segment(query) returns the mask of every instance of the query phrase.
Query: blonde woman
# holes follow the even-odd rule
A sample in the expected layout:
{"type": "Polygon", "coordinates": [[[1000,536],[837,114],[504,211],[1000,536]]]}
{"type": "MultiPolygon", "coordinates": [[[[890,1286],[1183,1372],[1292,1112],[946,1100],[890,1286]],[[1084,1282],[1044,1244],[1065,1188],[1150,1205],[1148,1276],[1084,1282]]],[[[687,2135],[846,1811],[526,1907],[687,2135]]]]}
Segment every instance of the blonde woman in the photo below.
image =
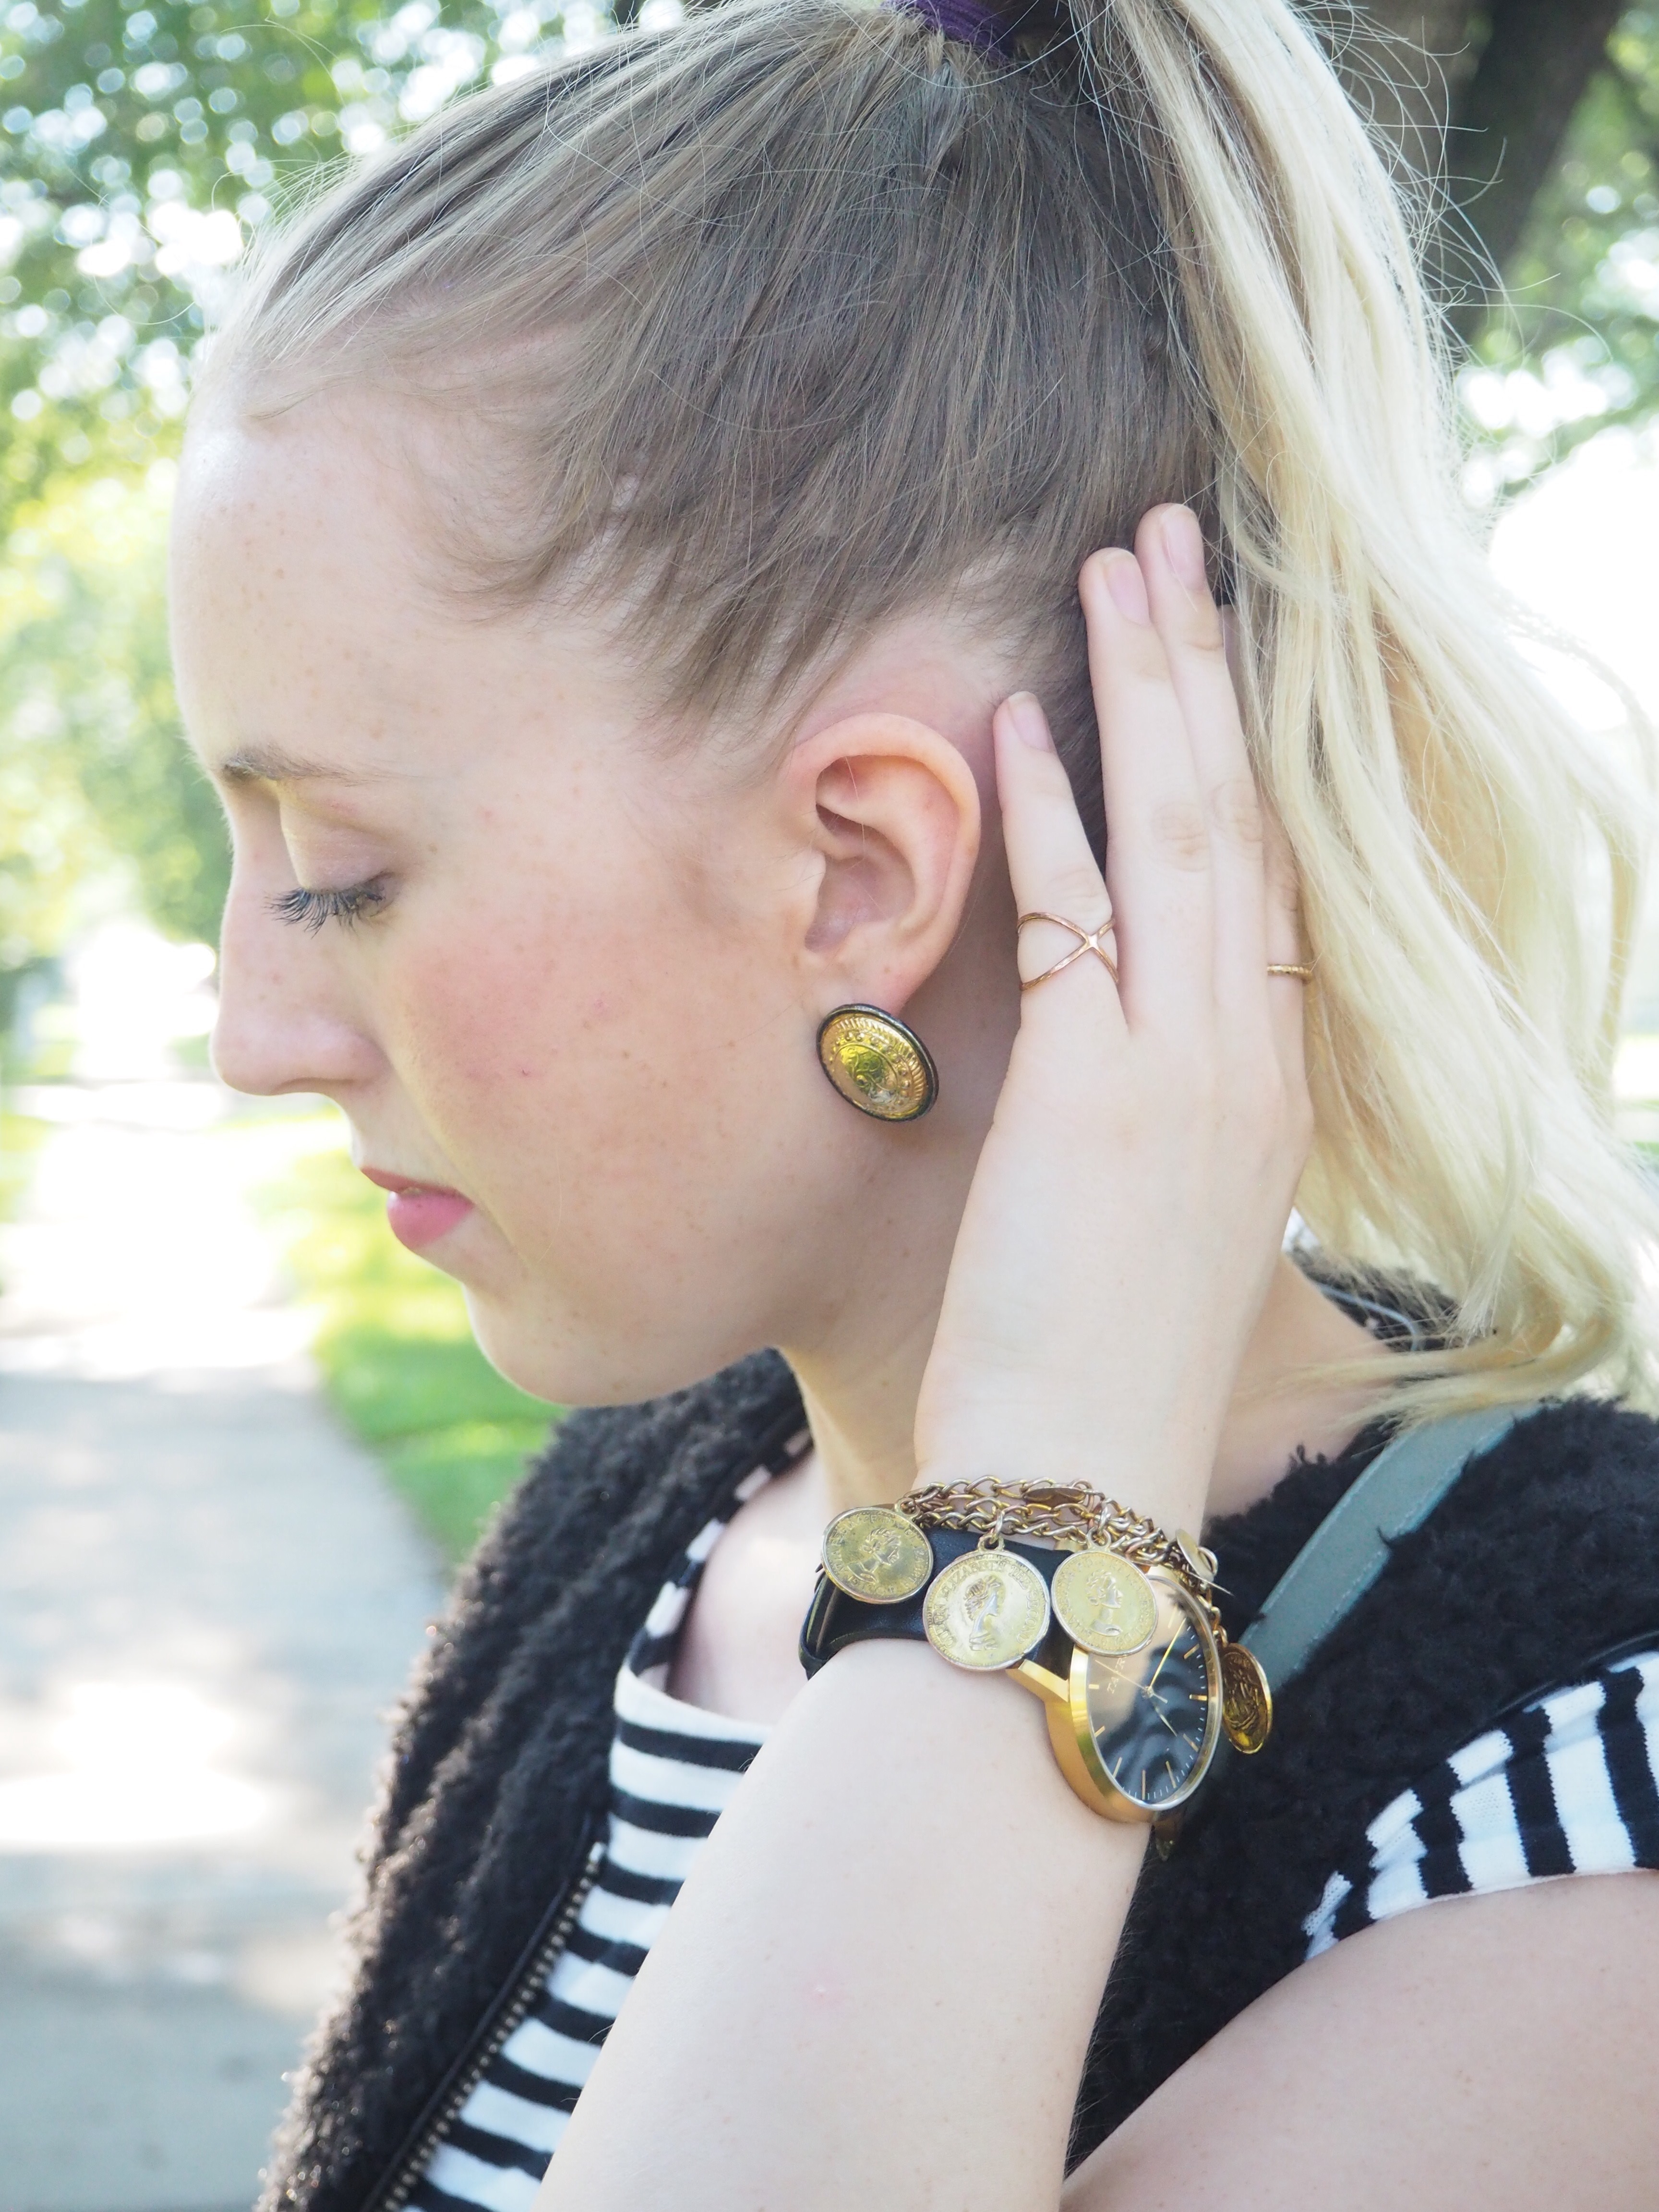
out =
{"type": "Polygon", "coordinates": [[[572,1414],[471,1567],[403,1719],[372,1842],[351,1985],[318,2036],[264,2199],[310,2212],[640,2212],[643,2206],[1142,2212],[1167,2204],[1650,2208],[1659,2130],[1650,1996],[1659,1969],[1659,1469],[1637,1290],[1654,1207],[1611,1133],[1604,1078],[1633,864],[1620,819],[1514,651],[1455,499],[1437,355],[1391,189],[1305,23],[1279,0],[1103,0],[1005,18],[975,1],[741,0],[465,101],[350,175],[276,240],[215,347],[179,486],[174,605],[181,697],[235,829],[217,1062],[239,1088],[332,1096],[403,1239],[460,1279],[489,1357],[572,1414]],[[1287,1581],[1356,1533],[1364,1559],[1277,1684],[1261,1678],[1287,1581]],[[1439,1482],[1383,1510],[1378,1486],[1440,1455],[1439,1482]],[[1281,1252],[1293,1201],[1315,1243],[1281,1252]]]}

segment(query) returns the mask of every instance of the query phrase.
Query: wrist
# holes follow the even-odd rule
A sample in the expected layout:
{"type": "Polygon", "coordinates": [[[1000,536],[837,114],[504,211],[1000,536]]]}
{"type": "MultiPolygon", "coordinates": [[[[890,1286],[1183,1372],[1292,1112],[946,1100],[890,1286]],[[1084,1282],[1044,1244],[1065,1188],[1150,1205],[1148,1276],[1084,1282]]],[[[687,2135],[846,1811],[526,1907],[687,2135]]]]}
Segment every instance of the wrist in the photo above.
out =
{"type": "Polygon", "coordinates": [[[1086,1488],[986,1481],[912,1493],[899,1509],[866,1506],[837,1517],[825,1534],[824,1568],[801,1632],[800,1660],[810,1680],[848,1648],[896,1638],[928,1644],[952,1673],[979,1676],[1003,1673],[1043,1704],[1051,1751],[1071,1792],[1091,1812],[1115,1823],[1173,1821],[1204,1781],[1225,1723],[1225,1643],[1211,1595],[1217,1563],[1196,1544],[1086,1488]]]}

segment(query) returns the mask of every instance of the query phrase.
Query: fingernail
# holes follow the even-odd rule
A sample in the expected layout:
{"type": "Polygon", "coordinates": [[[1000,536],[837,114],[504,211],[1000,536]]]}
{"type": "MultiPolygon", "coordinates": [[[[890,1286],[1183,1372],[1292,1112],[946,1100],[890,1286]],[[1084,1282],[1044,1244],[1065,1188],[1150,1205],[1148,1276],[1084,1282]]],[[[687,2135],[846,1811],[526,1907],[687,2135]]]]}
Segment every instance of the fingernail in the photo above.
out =
{"type": "Polygon", "coordinates": [[[1189,509],[1179,507],[1167,510],[1162,520],[1162,535],[1166,555],[1179,581],[1194,592],[1207,592],[1204,541],[1198,520],[1189,509]]]}
{"type": "Polygon", "coordinates": [[[1115,551],[1107,556],[1103,564],[1107,587],[1118,610],[1128,619],[1142,626],[1150,624],[1150,611],[1144,578],[1134,557],[1126,551],[1115,551]]]}
{"type": "Polygon", "coordinates": [[[1052,738],[1044,713],[1036,696],[1022,690],[1011,696],[1005,703],[1016,733],[1029,748],[1040,750],[1052,750],[1052,738]]]}

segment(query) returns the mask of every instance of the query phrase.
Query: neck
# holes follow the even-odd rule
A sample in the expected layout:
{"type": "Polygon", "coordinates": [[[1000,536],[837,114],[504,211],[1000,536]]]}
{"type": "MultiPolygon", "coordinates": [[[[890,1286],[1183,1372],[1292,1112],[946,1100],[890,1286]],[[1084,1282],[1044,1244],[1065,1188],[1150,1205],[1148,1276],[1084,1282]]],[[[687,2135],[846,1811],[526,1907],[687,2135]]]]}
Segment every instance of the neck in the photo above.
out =
{"type": "MultiPolygon", "coordinates": [[[[1323,1370],[1362,1363],[1380,1369],[1389,1355],[1379,1344],[1315,1287],[1290,1261],[1280,1259],[1246,1352],[1218,1446],[1207,1507],[1211,1515],[1240,1512],[1272,1490],[1300,1448],[1312,1455],[1339,1451],[1364,1423],[1376,1391],[1363,1381],[1332,1385],[1323,1370]]],[[[894,1502],[911,1486],[916,1475],[913,1437],[916,1404],[937,1319],[937,1300],[909,1319],[884,1312],[872,1340],[799,1352],[786,1348],[811,1420],[826,1517],[855,1504],[894,1502]]],[[[985,1472],[1016,1475],[1023,1470],[987,1468],[985,1472]]]]}
{"type": "Polygon", "coordinates": [[[914,1485],[916,1470],[913,1437],[915,1415],[926,1358],[925,1346],[919,1359],[907,1346],[908,1357],[898,1361],[890,1357],[865,1374],[863,1389],[838,1387],[840,1378],[824,1373],[819,1363],[790,1357],[812,1433],[815,1456],[827,1496],[826,1519],[856,1504],[894,1502],[914,1485]]]}

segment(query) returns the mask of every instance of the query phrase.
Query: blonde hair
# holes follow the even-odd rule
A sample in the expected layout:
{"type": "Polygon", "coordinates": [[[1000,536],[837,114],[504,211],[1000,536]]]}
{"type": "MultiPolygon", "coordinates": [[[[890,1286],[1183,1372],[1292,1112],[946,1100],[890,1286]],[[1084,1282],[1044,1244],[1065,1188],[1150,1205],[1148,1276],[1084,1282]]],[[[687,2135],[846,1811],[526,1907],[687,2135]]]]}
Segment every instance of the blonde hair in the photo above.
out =
{"type": "Polygon", "coordinates": [[[495,460],[445,548],[457,589],[520,605],[556,589],[627,615],[617,631],[666,707],[711,733],[763,719],[883,624],[916,609],[951,609],[996,641],[1047,702],[1088,819],[1100,787],[1074,579],[1095,545],[1126,542],[1148,506],[1183,498],[1199,510],[1241,629],[1244,715],[1261,781],[1295,848],[1318,980],[1307,1006],[1317,1140],[1298,1205],[1330,1262],[1352,1277],[1417,1276],[1450,1301],[1447,1349],[1405,1361],[1395,1401],[1414,1414],[1590,1384],[1650,1400],[1655,1361],[1640,1320],[1639,1261],[1659,1214],[1611,1119],[1609,1064],[1639,858],[1634,823],[1525,664],[1458,496],[1445,376],[1401,203],[1313,35],[1283,0],[1087,0],[1003,57],[945,37],[916,14],[842,0],[734,0],[660,34],[638,34],[459,105],[349,174],[264,252],[210,371],[256,411],[338,377],[461,398],[495,460]]]}

